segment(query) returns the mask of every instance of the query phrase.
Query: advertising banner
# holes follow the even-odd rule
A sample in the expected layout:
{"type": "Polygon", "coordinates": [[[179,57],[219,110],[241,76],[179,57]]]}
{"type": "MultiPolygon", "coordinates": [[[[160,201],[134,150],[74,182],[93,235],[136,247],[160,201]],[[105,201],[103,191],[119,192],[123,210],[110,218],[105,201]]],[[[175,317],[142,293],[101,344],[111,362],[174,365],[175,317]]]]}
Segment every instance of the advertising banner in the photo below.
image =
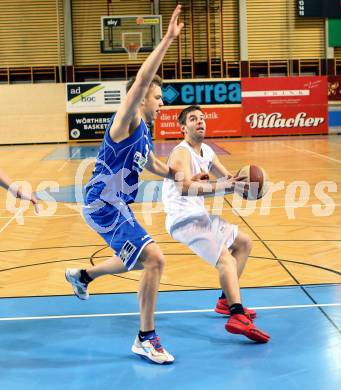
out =
{"type": "Polygon", "coordinates": [[[241,104],[241,92],[240,79],[216,79],[212,80],[191,80],[185,81],[183,80],[165,81],[162,88],[163,92],[163,101],[166,106],[177,106],[200,105],[241,104]]]}
{"type": "Polygon", "coordinates": [[[341,76],[328,76],[328,100],[331,101],[341,101],[341,76]]]}
{"type": "Polygon", "coordinates": [[[69,113],[68,117],[69,141],[87,140],[102,140],[107,126],[111,118],[114,113],[110,112],[111,113],[69,113]]]}
{"type": "Polygon", "coordinates": [[[328,110],[327,87],[327,77],[314,77],[252,78],[248,78],[242,79],[242,104],[243,108],[242,123],[242,135],[248,136],[261,135],[308,134],[328,133],[328,110]]]}
{"type": "Polygon", "coordinates": [[[303,105],[308,104],[327,104],[327,82],[326,77],[309,76],[307,77],[280,77],[258,78],[242,78],[242,101],[243,107],[262,104],[263,105],[295,105],[299,104],[303,105]]]}
{"type": "Polygon", "coordinates": [[[270,106],[259,109],[251,108],[244,108],[243,113],[244,121],[243,136],[268,135],[303,134],[319,134],[328,132],[328,114],[324,106],[320,105],[314,106],[285,106],[276,111],[270,106]]]}
{"type": "MultiPolygon", "coordinates": [[[[206,124],[207,128],[206,133],[206,137],[241,136],[241,123],[242,111],[241,107],[219,107],[204,107],[203,111],[205,115],[206,124]]],[[[155,137],[158,139],[181,138],[183,137],[177,120],[182,108],[165,108],[160,113],[155,123],[155,137]]]]}
{"type": "Polygon", "coordinates": [[[73,83],[67,83],[66,86],[67,113],[78,112],[82,113],[91,112],[105,112],[116,111],[119,105],[126,94],[126,81],[100,82],[73,83]]]}

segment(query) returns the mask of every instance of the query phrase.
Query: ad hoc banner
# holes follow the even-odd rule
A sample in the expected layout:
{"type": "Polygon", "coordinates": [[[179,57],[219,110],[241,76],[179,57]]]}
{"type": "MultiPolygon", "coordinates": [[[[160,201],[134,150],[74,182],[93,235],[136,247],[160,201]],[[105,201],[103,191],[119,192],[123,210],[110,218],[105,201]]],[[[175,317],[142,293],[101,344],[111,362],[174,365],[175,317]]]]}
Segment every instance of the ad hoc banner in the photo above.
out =
{"type": "Polygon", "coordinates": [[[110,112],[115,112],[126,94],[126,81],[115,81],[111,82],[71,83],[66,84],[66,90],[67,112],[69,113],[110,112]]]}
{"type": "Polygon", "coordinates": [[[116,82],[97,82],[75,83],[68,83],[66,86],[66,108],[68,120],[69,141],[88,140],[101,140],[112,115],[116,112],[126,93],[126,81],[118,81],[116,82]]]}

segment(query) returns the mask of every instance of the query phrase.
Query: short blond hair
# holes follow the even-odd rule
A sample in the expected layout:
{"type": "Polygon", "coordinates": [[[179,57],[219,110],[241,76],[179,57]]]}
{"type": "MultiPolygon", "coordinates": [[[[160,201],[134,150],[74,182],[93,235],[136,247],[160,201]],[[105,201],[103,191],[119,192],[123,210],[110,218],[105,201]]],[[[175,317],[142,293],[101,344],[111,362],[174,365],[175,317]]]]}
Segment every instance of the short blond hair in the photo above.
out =
{"type": "MultiPolygon", "coordinates": [[[[162,79],[159,75],[155,75],[152,80],[150,85],[149,88],[149,90],[152,85],[156,85],[160,87],[161,89],[162,85],[162,79]]],[[[130,90],[136,79],[136,76],[134,76],[129,79],[127,84],[126,87],[126,92],[128,92],[130,90]]]]}

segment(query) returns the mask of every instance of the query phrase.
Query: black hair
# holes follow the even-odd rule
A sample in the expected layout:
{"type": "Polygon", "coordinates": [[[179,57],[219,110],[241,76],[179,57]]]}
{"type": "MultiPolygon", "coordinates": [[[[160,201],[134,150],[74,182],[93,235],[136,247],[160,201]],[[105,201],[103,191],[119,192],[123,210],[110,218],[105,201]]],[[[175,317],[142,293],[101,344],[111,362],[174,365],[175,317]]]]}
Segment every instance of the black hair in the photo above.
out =
{"type": "Polygon", "coordinates": [[[186,124],[187,114],[191,112],[199,110],[200,111],[202,111],[201,107],[198,105],[192,105],[187,107],[181,111],[178,117],[178,122],[179,120],[180,125],[184,125],[186,124]]]}

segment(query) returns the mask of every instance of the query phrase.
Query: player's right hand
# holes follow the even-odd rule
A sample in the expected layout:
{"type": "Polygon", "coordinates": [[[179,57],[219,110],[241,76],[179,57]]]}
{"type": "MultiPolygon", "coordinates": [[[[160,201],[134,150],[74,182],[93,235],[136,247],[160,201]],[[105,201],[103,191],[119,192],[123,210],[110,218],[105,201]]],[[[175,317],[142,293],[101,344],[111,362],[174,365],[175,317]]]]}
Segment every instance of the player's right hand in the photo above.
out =
{"type": "Polygon", "coordinates": [[[184,23],[180,22],[179,24],[178,20],[181,12],[181,6],[179,3],[173,12],[168,28],[166,35],[167,38],[172,39],[176,38],[180,33],[182,28],[184,27],[184,23]]]}

